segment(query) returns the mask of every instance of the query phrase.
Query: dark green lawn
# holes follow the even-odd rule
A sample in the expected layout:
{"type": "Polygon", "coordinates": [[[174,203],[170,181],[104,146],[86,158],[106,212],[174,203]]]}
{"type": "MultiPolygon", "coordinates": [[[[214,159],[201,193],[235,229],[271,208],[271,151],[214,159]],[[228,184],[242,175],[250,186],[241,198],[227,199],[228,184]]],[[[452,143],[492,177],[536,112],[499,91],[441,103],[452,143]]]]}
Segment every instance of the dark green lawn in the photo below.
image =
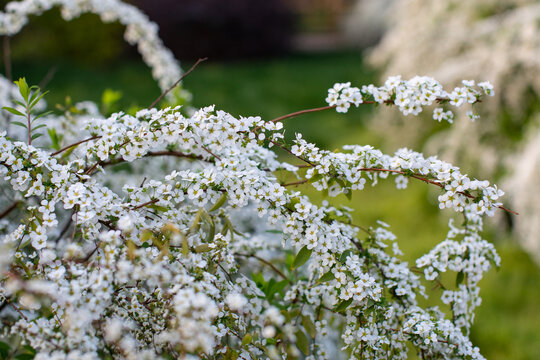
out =
{"type": "MultiPolygon", "coordinates": [[[[220,63],[204,62],[183,83],[194,94],[193,105],[198,106],[213,104],[236,115],[261,115],[265,120],[302,109],[323,106],[327,90],[334,82],[349,81],[358,86],[374,81],[376,77],[372,70],[363,65],[361,56],[356,52],[316,55],[295,55],[279,59],[249,62],[220,63]]],[[[471,337],[488,359],[537,359],[540,355],[540,271],[520,248],[512,237],[491,231],[490,237],[496,237],[496,245],[502,257],[501,271],[492,270],[482,282],[483,303],[478,312],[471,337]]],[[[396,190],[390,180],[375,188],[368,187],[361,192],[355,193],[352,200],[340,199],[344,205],[355,208],[355,222],[369,227],[377,218],[391,224],[408,259],[414,259],[445,237],[447,214],[441,216],[435,201],[437,194],[424,183],[412,183],[407,190],[396,190]]],[[[104,89],[109,88],[123,91],[122,106],[136,104],[147,106],[159,95],[159,91],[143,64],[138,61],[103,69],[81,68],[67,64],[60,65],[48,88],[52,92],[47,96],[49,104],[61,102],[68,93],[76,101],[88,99],[98,102],[104,89]]],[[[333,148],[349,143],[371,144],[377,146],[382,143],[364,125],[370,115],[370,108],[360,108],[342,116],[332,111],[311,114],[287,120],[286,126],[289,137],[300,131],[306,138],[322,146],[333,148]]],[[[39,83],[51,65],[27,66],[15,63],[15,75],[25,75],[31,83],[39,83]]],[[[306,193],[312,194],[316,202],[322,200],[312,190],[306,189],[306,193]]],[[[192,64],[182,64],[186,70],[192,64]]]]}

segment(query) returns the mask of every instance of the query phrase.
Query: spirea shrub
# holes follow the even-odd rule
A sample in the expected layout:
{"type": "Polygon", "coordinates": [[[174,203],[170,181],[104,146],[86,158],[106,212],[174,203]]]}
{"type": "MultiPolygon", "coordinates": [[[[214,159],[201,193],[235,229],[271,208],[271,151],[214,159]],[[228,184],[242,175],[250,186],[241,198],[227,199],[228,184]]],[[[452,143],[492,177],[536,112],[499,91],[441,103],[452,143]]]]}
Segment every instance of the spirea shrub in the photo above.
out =
{"type": "MultiPolygon", "coordinates": [[[[327,106],[300,111],[273,119],[235,116],[210,106],[185,112],[181,106],[143,109],[134,114],[119,112],[107,117],[100,115],[95,104],[84,102],[66,110],[62,115],[43,115],[43,93],[20,78],[16,83],[17,95],[10,88],[3,103],[6,126],[0,132],[0,170],[2,195],[0,219],[0,319],[2,323],[0,353],[8,358],[20,355],[36,359],[233,359],[284,358],[333,359],[342,357],[374,359],[407,358],[411,348],[424,359],[482,359],[480,351],[468,338],[476,307],[481,303],[478,284],[485,272],[500,262],[493,245],[482,237],[483,217],[505,210],[500,201],[502,191],[488,182],[470,178],[454,165],[405,148],[390,156],[370,146],[350,145],[333,152],[318,148],[298,134],[290,144],[284,138],[285,121],[312,111],[349,111],[353,106],[394,105],[404,114],[415,115],[432,105],[435,119],[450,121],[453,108],[473,104],[494,93],[489,82],[464,81],[462,87],[448,92],[434,78],[418,77],[407,80],[392,76],[385,84],[356,87],[340,82],[328,91],[327,106]],[[350,208],[316,204],[292,186],[306,183],[330,197],[347,194],[393,177],[398,188],[405,188],[409,180],[440,188],[439,207],[452,209],[462,219],[451,221],[446,237],[413,265],[403,260],[396,237],[385,223],[359,224],[353,223],[350,208]],[[443,288],[440,299],[431,299],[423,286],[426,282],[443,288]],[[295,178],[286,184],[278,180],[277,173],[295,178]],[[424,306],[431,301],[442,306],[424,306]],[[281,151],[290,157],[277,157],[281,151]]],[[[80,1],[71,11],[120,7],[116,1],[80,1]]],[[[26,1],[28,7],[58,2],[26,1]]]]}

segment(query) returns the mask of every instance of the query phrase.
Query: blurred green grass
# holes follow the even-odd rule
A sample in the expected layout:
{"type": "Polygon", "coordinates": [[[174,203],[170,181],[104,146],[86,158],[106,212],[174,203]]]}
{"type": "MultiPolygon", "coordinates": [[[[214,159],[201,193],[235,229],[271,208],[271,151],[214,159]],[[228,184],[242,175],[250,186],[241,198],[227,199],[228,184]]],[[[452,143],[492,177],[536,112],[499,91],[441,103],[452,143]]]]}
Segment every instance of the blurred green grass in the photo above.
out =
{"type": "MultiPolygon", "coordinates": [[[[198,107],[212,104],[235,115],[258,115],[267,120],[302,109],[323,106],[327,89],[337,82],[351,81],[355,87],[375,81],[376,74],[362,63],[361,55],[354,52],[312,55],[298,54],[284,58],[252,62],[202,63],[184,82],[184,86],[194,94],[193,104],[198,107]]],[[[499,271],[491,270],[481,284],[483,303],[478,310],[471,337],[488,359],[538,359],[540,351],[540,270],[520,248],[516,239],[493,228],[486,236],[495,239],[495,244],[502,258],[502,266],[499,271]]],[[[364,226],[372,226],[378,218],[389,223],[410,263],[445,237],[449,213],[441,214],[436,203],[436,193],[424,183],[410,182],[407,190],[396,190],[390,178],[374,188],[368,187],[354,193],[351,202],[343,197],[336,200],[342,204],[355,209],[355,222],[364,226]]],[[[149,104],[160,94],[148,71],[142,62],[129,62],[124,64],[107,68],[78,67],[65,63],[58,65],[57,72],[47,87],[51,92],[47,97],[49,104],[62,103],[68,94],[76,101],[88,99],[99,102],[103,91],[107,88],[123,91],[122,106],[149,104]]],[[[362,107],[344,115],[331,111],[310,114],[286,120],[287,137],[291,138],[295,132],[302,132],[305,138],[321,146],[332,149],[347,144],[370,144],[378,147],[384,142],[364,126],[373,109],[362,107]]],[[[31,83],[39,83],[53,65],[42,64],[14,64],[14,74],[27,77],[31,83]]],[[[320,195],[310,188],[301,188],[317,202],[321,201],[320,195]]],[[[191,64],[183,64],[185,70],[191,64]]],[[[414,118],[409,121],[422,121],[414,118]]]]}

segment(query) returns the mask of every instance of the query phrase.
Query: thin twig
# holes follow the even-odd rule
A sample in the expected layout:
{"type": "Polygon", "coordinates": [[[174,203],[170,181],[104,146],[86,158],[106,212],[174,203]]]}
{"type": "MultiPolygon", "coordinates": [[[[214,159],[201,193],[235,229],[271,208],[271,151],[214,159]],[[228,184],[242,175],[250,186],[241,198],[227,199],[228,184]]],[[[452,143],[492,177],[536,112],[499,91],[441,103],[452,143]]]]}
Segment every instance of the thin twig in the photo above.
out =
{"type": "Polygon", "coordinates": [[[207,60],[208,58],[204,57],[206,58],[199,58],[195,64],[186,72],[172,85],[155,100],[148,108],[149,109],[153,108],[159,101],[171,91],[188,75],[195,69],[197,65],[198,65],[202,62],[207,60]]]}
{"type": "Polygon", "coordinates": [[[286,275],[274,265],[266,260],[256,255],[252,254],[249,254],[238,253],[234,254],[236,255],[244,257],[251,257],[256,259],[262,263],[270,267],[279,275],[285,280],[286,280],[291,284],[292,284],[292,280],[288,279],[286,275]]]}
{"type": "Polygon", "coordinates": [[[149,205],[153,204],[159,201],[159,199],[155,199],[151,200],[142,204],[136,206],[132,208],[132,210],[136,210],[146,206],[149,205]]]}
{"type": "Polygon", "coordinates": [[[38,85],[40,89],[44,89],[50,82],[52,80],[58,69],[58,67],[57,66],[53,66],[55,67],[50,68],[44,77],[38,85]]]}
{"type": "Polygon", "coordinates": [[[3,39],[4,60],[4,64],[5,68],[6,78],[11,82],[13,81],[12,74],[11,58],[10,37],[6,35],[3,39]]]}
{"type": "Polygon", "coordinates": [[[97,135],[77,142],[64,147],[57,151],[51,154],[50,156],[55,156],[71,148],[79,145],[86,142],[100,138],[102,137],[97,135]]]}
{"type": "MultiPolygon", "coordinates": [[[[431,184],[435,185],[443,189],[445,188],[445,185],[439,182],[428,179],[419,175],[415,174],[410,175],[404,171],[387,169],[367,168],[361,168],[357,170],[363,171],[380,172],[388,172],[401,174],[410,176],[414,178],[425,182],[431,184]]],[[[506,211],[515,215],[519,215],[520,214],[505,207],[501,205],[496,207],[500,209],[506,211]]],[[[463,191],[458,191],[458,193],[471,199],[476,197],[463,191]]]]}
{"type": "Polygon", "coordinates": [[[289,186],[295,186],[307,183],[310,180],[308,179],[305,179],[295,182],[288,183],[282,184],[280,185],[286,187],[289,186]]]}
{"type": "MultiPolygon", "coordinates": [[[[298,111],[288,114],[279,117],[268,121],[266,122],[276,122],[289,118],[304,114],[313,112],[317,112],[326,110],[331,109],[336,107],[336,105],[331,105],[327,106],[316,108],[307,109],[298,111]]],[[[256,132],[257,131],[263,127],[263,125],[253,128],[252,132],[256,132]]]]}
{"type": "Polygon", "coordinates": [[[73,211],[70,215],[69,219],[66,223],[61,231],[54,241],[56,243],[62,238],[69,228],[73,220],[72,218],[74,214],[74,212],[73,211]]]}
{"type": "Polygon", "coordinates": [[[294,154],[291,150],[286,147],[281,145],[278,143],[274,141],[269,139],[269,143],[270,142],[276,146],[279,147],[292,155],[297,158],[305,162],[313,167],[315,167],[315,164],[306,159],[305,159],[294,154]]]}
{"type": "Polygon", "coordinates": [[[4,218],[5,217],[12,211],[17,207],[20,202],[21,201],[14,201],[8,208],[1,213],[0,214],[0,219],[4,218]]]}

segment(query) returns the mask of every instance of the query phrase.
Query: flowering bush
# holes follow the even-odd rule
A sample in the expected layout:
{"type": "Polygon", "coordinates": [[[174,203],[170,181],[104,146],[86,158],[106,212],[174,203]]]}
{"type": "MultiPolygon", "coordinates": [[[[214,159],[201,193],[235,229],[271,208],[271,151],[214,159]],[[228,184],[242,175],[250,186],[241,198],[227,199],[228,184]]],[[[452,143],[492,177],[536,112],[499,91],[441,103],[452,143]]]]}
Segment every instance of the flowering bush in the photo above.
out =
{"type": "Polygon", "coordinates": [[[326,107],[299,111],[269,121],[256,117],[237,117],[210,106],[185,113],[181,107],[145,108],[132,115],[121,112],[102,117],[89,102],[68,110],[61,116],[41,115],[42,92],[21,79],[16,82],[18,95],[3,106],[20,132],[0,132],[0,168],[2,196],[0,219],[0,320],[2,324],[0,351],[3,357],[21,356],[35,359],[166,358],[336,358],[341,353],[353,358],[407,358],[409,346],[424,358],[483,359],[468,337],[475,309],[480,303],[478,281],[499,259],[494,247],[481,236],[483,216],[506,210],[499,200],[502,193],[495,185],[468,177],[452,164],[404,148],[389,156],[370,146],[351,145],[334,152],[321,149],[297,135],[291,145],[284,140],[284,120],[306,113],[333,109],[344,113],[354,106],[374,104],[396,105],[403,114],[417,114],[435,102],[434,118],[452,120],[449,108],[477,102],[493,92],[490,83],[463,82],[463,86],[449,92],[431,77],[416,77],[408,81],[393,76],[382,86],[351,87],[349,83],[336,84],[328,93],[326,107]],[[396,238],[384,223],[356,226],[348,208],[314,204],[291,186],[308,183],[330,197],[358,190],[393,175],[398,188],[405,188],[409,179],[419,180],[440,188],[439,205],[461,214],[462,222],[450,221],[447,237],[412,266],[402,259],[396,238]],[[417,297],[428,297],[421,276],[443,289],[440,300],[445,308],[422,306],[417,297]],[[277,172],[296,178],[287,184],[277,180],[277,172]],[[274,149],[290,154],[288,162],[278,157],[274,149]]]}

